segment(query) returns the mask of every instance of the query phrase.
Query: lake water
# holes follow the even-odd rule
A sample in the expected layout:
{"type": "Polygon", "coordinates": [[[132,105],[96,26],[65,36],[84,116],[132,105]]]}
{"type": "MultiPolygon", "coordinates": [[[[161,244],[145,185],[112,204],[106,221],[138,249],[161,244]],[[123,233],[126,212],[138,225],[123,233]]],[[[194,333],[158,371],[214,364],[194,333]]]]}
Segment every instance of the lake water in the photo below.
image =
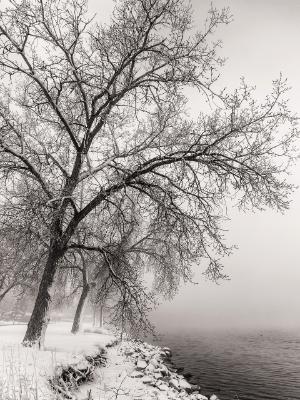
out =
{"type": "Polygon", "coordinates": [[[193,374],[191,382],[200,384],[202,394],[217,394],[221,400],[295,400],[300,399],[300,332],[264,331],[265,332],[221,333],[192,332],[181,334],[168,333],[162,336],[156,344],[170,347],[173,354],[173,361],[177,367],[184,367],[184,373],[189,372],[193,374]]]}

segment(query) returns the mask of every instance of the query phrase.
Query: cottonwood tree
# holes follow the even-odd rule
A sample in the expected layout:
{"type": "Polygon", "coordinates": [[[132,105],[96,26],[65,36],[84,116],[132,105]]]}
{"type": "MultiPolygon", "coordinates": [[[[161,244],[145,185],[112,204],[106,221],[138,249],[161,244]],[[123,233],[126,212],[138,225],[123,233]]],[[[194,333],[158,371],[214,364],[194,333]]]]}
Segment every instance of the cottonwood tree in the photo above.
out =
{"type": "Polygon", "coordinates": [[[32,345],[40,340],[50,299],[49,293],[60,261],[80,226],[88,216],[104,212],[108,204],[117,204],[121,196],[137,197],[146,222],[162,219],[170,221],[174,234],[192,253],[209,260],[208,275],[215,279],[223,275],[218,259],[227,250],[223,243],[220,225],[226,199],[234,197],[238,206],[263,208],[269,206],[283,211],[288,205],[288,197],[293,187],[286,182],[284,174],[294,157],[294,143],[298,133],[295,122],[284,100],[287,89],[283,79],[274,82],[273,89],[263,102],[256,104],[252,91],[244,84],[232,93],[218,92],[215,85],[223,60],[216,54],[219,43],[210,39],[218,25],[229,23],[230,17],[226,10],[211,9],[201,32],[193,33],[191,8],[182,0],[126,0],[117,2],[109,25],[100,25],[90,18],[85,0],[10,0],[10,6],[0,12],[0,62],[1,84],[0,120],[1,134],[0,143],[2,180],[13,205],[18,211],[18,198],[14,199],[14,186],[23,181],[24,199],[29,191],[38,199],[34,210],[44,225],[39,235],[48,245],[48,253],[34,309],[23,342],[32,345]],[[199,90],[199,102],[211,101],[212,111],[209,115],[200,111],[196,122],[186,113],[185,90],[188,86],[199,90]],[[84,189],[84,203],[80,201],[84,189]]]}

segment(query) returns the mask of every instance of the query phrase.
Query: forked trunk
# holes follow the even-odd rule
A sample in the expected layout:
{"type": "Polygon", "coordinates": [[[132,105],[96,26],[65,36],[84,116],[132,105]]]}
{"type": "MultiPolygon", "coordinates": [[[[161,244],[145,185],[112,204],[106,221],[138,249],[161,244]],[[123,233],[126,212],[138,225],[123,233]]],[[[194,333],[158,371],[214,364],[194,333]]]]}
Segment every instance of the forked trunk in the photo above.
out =
{"type": "Polygon", "coordinates": [[[84,285],[76,310],[72,327],[71,332],[74,334],[78,333],[80,329],[80,326],[82,313],[84,306],[89,290],[89,285],[87,284],[88,285],[84,285]]]}
{"type": "Polygon", "coordinates": [[[23,345],[28,346],[38,346],[39,348],[43,348],[46,329],[49,321],[48,314],[49,304],[51,300],[49,292],[53,282],[58,262],[62,254],[62,252],[57,245],[52,245],[49,251],[48,259],[44,271],[40,284],[38,294],[35,303],[33,311],[31,315],[23,341],[23,345]]]}

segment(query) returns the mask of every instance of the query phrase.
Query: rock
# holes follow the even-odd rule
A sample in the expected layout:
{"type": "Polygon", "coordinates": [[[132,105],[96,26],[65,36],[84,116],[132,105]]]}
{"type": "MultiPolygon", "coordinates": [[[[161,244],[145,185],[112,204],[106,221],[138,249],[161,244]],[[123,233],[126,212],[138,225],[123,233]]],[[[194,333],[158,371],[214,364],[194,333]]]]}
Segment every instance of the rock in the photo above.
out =
{"type": "Polygon", "coordinates": [[[153,378],[149,376],[144,376],[142,380],[143,383],[146,384],[151,384],[153,382],[153,378]]]}
{"type": "Polygon", "coordinates": [[[190,400],[208,400],[208,398],[206,396],[202,395],[199,393],[192,393],[189,397],[190,400]]]}
{"type": "MultiPolygon", "coordinates": [[[[191,390],[191,386],[186,380],[182,379],[179,382],[179,387],[182,389],[187,390],[191,390]]],[[[215,400],[217,399],[212,399],[215,400]]]]}
{"type": "Polygon", "coordinates": [[[178,399],[178,393],[173,391],[168,391],[168,395],[169,399],[175,400],[178,399]]]}
{"type": "Polygon", "coordinates": [[[163,347],[162,350],[162,351],[172,354],[171,351],[171,349],[167,347],[163,347]]]}
{"type": "Polygon", "coordinates": [[[157,359],[156,358],[152,358],[149,363],[150,364],[154,366],[155,368],[159,366],[159,363],[157,359]]]}
{"type": "Polygon", "coordinates": [[[209,400],[219,400],[219,398],[214,394],[210,396],[209,400]]]}
{"type": "Polygon", "coordinates": [[[147,364],[149,365],[145,368],[145,372],[149,373],[153,373],[155,370],[155,366],[151,364],[147,364]]]}
{"type": "Polygon", "coordinates": [[[136,369],[139,370],[144,370],[147,366],[148,365],[146,361],[142,360],[139,359],[137,362],[136,369]]]}
{"type": "Polygon", "coordinates": [[[174,389],[178,390],[180,389],[178,380],[177,380],[173,378],[169,380],[169,386],[174,388],[174,389]]]}
{"type": "Polygon", "coordinates": [[[159,367],[161,368],[159,369],[160,371],[164,376],[169,375],[169,371],[167,367],[163,364],[159,367]]]}
{"type": "Polygon", "coordinates": [[[170,353],[163,351],[161,351],[160,354],[162,358],[166,359],[170,359],[171,357],[170,353]]]}
{"type": "Polygon", "coordinates": [[[159,372],[155,372],[153,375],[154,378],[157,379],[157,380],[162,378],[163,377],[161,373],[159,372]]]}
{"type": "Polygon", "coordinates": [[[130,376],[133,378],[140,378],[144,376],[145,375],[141,372],[139,371],[135,371],[133,372],[132,372],[130,376]]]}
{"type": "Polygon", "coordinates": [[[169,374],[170,379],[177,379],[177,374],[175,373],[170,372],[170,376],[169,374]]]}
{"type": "Polygon", "coordinates": [[[187,394],[185,390],[181,390],[179,393],[179,396],[181,399],[186,398],[187,394]]]}
{"type": "Polygon", "coordinates": [[[162,391],[168,391],[169,388],[167,384],[162,384],[157,387],[162,391]]]}

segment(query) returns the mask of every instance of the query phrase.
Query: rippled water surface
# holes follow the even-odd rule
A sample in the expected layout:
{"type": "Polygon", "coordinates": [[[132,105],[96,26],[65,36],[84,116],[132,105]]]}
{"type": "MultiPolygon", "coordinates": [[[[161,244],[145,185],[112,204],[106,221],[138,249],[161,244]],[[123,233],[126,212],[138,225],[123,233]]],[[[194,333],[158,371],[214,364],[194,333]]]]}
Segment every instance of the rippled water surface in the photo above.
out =
{"type": "Polygon", "coordinates": [[[189,372],[193,374],[191,381],[201,385],[203,394],[217,393],[222,400],[231,400],[235,399],[246,400],[300,400],[300,332],[291,332],[265,331],[267,332],[243,333],[207,333],[169,334],[165,335],[159,340],[159,344],[170,347],[173,353],[173,360],[176,366],[184,366],[184,372],[189,372]]]}

